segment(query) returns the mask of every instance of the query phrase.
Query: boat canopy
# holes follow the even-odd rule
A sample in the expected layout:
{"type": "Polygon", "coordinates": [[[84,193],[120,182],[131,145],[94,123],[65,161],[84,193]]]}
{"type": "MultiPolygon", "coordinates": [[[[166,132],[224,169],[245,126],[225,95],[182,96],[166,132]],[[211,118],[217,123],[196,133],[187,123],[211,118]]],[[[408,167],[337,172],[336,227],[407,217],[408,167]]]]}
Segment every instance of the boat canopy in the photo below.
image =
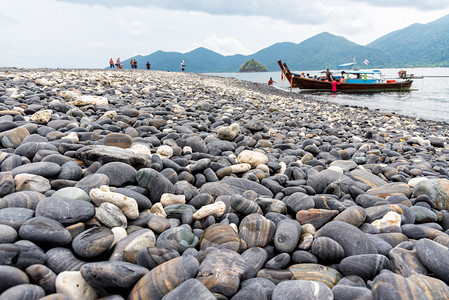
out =
{"type": "Polygon", "coordinates": [[[338,65],[337,67],[338,69],[342,69],[346,68],[349,69],[353,66],[357,64],[356,62],[350,62],[352,63],[347,63],[338,65]]]}
{"type": "MultiPolygon", "coordinates": [[[[378,75],[383,73],[379,70],[365,70],[361,69],[363,70],[332,70],[329,72],[334,73],[343,73],[343,72],[347,74],[376,74],[378,75]]],[[[320,72],[322,73],[326,73],[328,71],[324,71],[324,70],[320,72]]]]}
{"type": "Polygon", "coordinates": [[[381,74],[383,73],[379,70],[347,70],[349,71],[344,71],[345,73],[354,74],[381,74]]]}

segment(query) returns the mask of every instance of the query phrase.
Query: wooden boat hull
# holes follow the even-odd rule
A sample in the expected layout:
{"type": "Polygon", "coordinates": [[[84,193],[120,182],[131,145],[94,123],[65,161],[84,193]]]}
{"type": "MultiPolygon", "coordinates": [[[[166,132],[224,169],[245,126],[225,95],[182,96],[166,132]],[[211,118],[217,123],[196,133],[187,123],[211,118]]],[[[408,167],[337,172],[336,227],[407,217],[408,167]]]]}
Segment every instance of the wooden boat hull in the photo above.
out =
{"type": "MultiPolygon", "coordinates": [[[[374,83],[370,84],[358,83],[341,83],[337,87],[337,91],[351,92],[362,91],[370,92],[383,91],[393,91],[410,90],[413,81],[409,80],[404,81],[391,83],[374,83]]],[[[323,81],[299,77],[292,75],[289,81],[292,87],[296,87],[302,90],[312,90],[331,91],[332,87],[330,82],[323,81]]]]}
{"type": "MultiPolygon", "coordinates": [[[[374,92],[397,91],[409,91],[413,82],[412,80],[405,80],[401,81],[382,83],[340,83],[340,85],[337,85],[337,91],[346,92],[374,92]]],[[[291,73],[286,64],[282,64],[280,60],[278,62],[288,81],[290,82],[291,88],[299,88],[303,91],[331,91],[332,89],[331,83],[327,81],[317,80],[309,78],[297,76],[291,73]]]]}

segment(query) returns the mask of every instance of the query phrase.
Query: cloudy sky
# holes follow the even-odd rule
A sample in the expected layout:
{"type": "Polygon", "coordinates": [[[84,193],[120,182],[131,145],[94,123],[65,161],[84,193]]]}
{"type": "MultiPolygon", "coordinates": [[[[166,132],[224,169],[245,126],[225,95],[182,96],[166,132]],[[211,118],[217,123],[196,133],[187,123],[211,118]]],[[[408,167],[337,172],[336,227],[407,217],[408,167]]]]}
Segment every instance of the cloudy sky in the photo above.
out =
{"type": "Polygon", "coordinates": [[[159,50],[185,53],[201,46],[225,55],[254,53],[275,43],[287,41],[298,43],[324,31],[343,36],[354,42],[365,45],[392,31],[404,28],[414,23],[427,23],[449,14],[449,0],[443,0],[317,0],[146,0],[0,0],[0,67],[104,68],[111,57],[125,59],[139,54],[147,55],[159,50]]]}

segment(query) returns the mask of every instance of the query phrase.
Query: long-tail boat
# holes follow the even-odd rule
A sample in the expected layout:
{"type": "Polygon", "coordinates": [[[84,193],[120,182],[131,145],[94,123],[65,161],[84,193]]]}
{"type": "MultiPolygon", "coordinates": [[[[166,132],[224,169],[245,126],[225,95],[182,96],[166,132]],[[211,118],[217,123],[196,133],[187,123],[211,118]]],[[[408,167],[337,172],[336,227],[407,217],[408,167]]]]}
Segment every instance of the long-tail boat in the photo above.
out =
{"type": "MultiPolygon", "coordinates": [[[[332,79],[338,81],[337,91],[346,92],[374,92],[397,91],[406,91],[410,90],[413,81],[408,78],[404,79],[399,78],[391,80],[386,80],[384,79],[380,70],[364,70],[352,69],[339,71],[341,74],[332,74],[331,80],[325,76],[311,78],[302,74],[297,74],[290,71],[286,64],[279,60],[278,63],[284,75],[289,82],[291,88],[300,88],[301,91],[332,91],[332,79]]],[[[353,64],[345,64],[345,66],[351,65],[353,64]]]]}

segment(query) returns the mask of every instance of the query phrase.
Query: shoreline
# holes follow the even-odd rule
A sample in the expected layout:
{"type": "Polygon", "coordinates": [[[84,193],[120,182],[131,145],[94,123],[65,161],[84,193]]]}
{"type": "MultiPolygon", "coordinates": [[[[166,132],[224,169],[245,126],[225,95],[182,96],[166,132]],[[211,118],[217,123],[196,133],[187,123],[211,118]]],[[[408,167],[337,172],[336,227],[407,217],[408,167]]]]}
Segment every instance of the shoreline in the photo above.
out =
{"type": "Polygon", "coordinates": [[[280,90],[266,85],[233,78],[191,73],[138,70],[96,70],[0,69],[0,197],[0,277],[9,279],[0,288],[3,297],[19,298],[30,295],[92,299],[109,296],[115,299],[168,298],[227,299],[260,295],[260,299],[289,299],[288,295],[316,295],[317,299],[384,298],[394,295],[411,295],[415,297],[449,297],[448,257],[449,237],[449,124],[328,102],[316,102],[303,95],[280,90]],[[7,253],[16,253],[17,259],[10,259],[7,253]]]}

